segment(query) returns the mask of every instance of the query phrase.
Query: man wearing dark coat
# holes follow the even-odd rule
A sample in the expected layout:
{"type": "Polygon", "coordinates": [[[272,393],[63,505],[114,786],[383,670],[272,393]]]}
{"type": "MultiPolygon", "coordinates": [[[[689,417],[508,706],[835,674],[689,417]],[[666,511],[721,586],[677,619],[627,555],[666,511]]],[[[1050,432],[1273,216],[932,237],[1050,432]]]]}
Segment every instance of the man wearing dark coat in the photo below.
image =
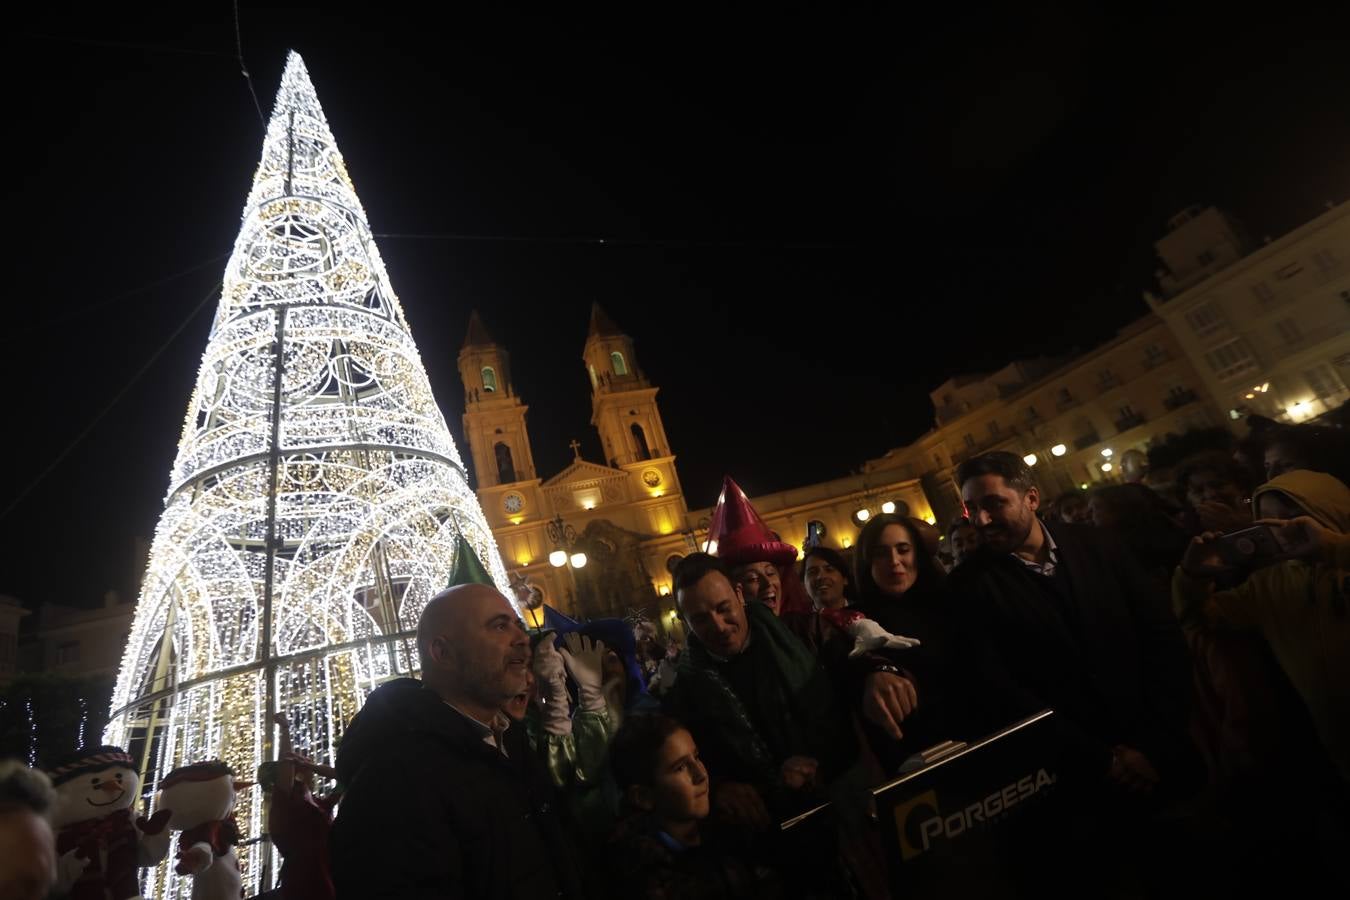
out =
{"type": "Polygon", "coordinates": [[[1166,601],[1134,561],[1108,534],[1089,527],[1040,522],[1036,514],[1040,499],[1030,468],[1013,453],[991,452],[965,461],[956,474],[971,523],[979,529],[982,547],[953,572],[948,582],[965,646],[960,660],[991,731],[1046,707],[1056,710],[1065,773],[1121,796],[1176,797],[1186,792],[1199,774],[1199,760],[1188,738],[1191,667],[1184,639],[1166,601]]]}
{"type": "Polygon", "coordinates": [[[506,598],[488,584],[461,584],[433,597],[421,616],[417,638],[423,678],[394,680],[374,690],[342,739],[335,768],[346,791],[333,829],[330,851],[337,898],[579,898],[583,893],[574,853],[559,817],[554,789],[533,754],[503,740],[497,713],[508,699],[524,690],[531,657],[529,638],[506,598]]]}

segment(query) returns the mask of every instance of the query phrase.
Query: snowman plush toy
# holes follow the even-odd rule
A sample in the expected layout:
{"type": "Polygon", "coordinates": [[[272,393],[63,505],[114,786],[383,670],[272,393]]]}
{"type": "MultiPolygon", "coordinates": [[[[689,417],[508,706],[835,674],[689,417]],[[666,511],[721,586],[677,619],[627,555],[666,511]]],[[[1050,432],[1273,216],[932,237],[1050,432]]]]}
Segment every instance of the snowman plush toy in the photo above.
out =
{"type": "Polygon", "coordinates": [[[168,827],[180,831],[175,869],[178,874],[193,876],[192,900],[239,900],[241,893],[241,877],[233,848],[239,838],[233,815],[237,789],[246,785],[236,782],[231,768],[222,761],[209,761],[182,766],[162,778],[156,808],[169,812],[168,827]]]}
{"type": "Polygon", "coordinates": [[[166,856],[170,837],[166,824],[168,814],[162,812],[149,819],[135,817],[132,808],[139,794],[140,785],[133,760],[123,749],[113,746],[97,746],[77,751],[48,772],[57,794],[52,823],[57,832],[58,874],[55,894],[78,900],[126,900],[140,897],[137,868],[156,864],[166,856]]]}

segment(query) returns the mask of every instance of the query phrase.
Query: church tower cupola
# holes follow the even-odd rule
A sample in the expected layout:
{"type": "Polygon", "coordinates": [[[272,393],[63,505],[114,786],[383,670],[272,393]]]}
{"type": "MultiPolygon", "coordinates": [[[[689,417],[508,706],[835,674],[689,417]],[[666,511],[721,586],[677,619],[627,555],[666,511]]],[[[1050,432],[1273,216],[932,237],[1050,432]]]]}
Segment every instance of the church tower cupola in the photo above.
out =
{"type": "Polygon", "coordinates": [[[471,315],[466,337],[458,358],[458,365],[465,392],[464,428],[479,489],[537,479],[526,426],[527,407],[515,392],[508,351],[494,341],[475,309],[471,315]]]}

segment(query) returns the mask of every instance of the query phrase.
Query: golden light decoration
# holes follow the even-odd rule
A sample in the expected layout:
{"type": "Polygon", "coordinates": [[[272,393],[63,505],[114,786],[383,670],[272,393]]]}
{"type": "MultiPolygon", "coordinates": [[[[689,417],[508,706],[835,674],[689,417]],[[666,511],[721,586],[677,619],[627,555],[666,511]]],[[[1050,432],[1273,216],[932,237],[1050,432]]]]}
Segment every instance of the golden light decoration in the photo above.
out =
{"type": "MultiPolygon", "coordinates": [[[[182,764],[220,758],[250,781],[259,763],[277,758],[271,715],[286,713],[296,750],[330,766],[343,731],[369,692],[385,680],[410,674],[417,663],[413,637],[421,608],[447,583],[462,533],[505,594],[508,581],[492,536],[435,399],[401,308],[302,60],[290,54],[190,402],[115,691],[105,742],[127,747],[139,763],[148,800],[162,774],[182,764]]],[[[266,889],[268,845],[256,842],[264,830],[261,796],[256,788],[239,796],[240,862],[246,897],[266,889]]],[[[191,882],[173,872],[171,860],[144,872],[146,896],[187,897],[191,882]]]]}

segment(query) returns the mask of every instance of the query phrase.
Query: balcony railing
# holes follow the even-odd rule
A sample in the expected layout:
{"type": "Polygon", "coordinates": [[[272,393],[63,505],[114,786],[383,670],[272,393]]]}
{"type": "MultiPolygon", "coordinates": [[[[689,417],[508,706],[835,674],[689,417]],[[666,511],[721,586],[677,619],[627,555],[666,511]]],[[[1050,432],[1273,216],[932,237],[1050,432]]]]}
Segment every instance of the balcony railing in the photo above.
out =
{"type": "Polygon", "coordinates": [[[1123,417],[1115,422],[1115,426],[1118,432],[1122,432],[1127,431],[1144,423],[1147,419],[1140,414],[1136,413],[1123,417]]]}
{"type": "Polygon", "coordinates": [[[1177,391],[1171,393],[1163,400],[1165,408],[1170,411],[1178,409],[1190,403],[1195,402],[1198,398],[1196,393],[1192,390],[1177,391]]]}

